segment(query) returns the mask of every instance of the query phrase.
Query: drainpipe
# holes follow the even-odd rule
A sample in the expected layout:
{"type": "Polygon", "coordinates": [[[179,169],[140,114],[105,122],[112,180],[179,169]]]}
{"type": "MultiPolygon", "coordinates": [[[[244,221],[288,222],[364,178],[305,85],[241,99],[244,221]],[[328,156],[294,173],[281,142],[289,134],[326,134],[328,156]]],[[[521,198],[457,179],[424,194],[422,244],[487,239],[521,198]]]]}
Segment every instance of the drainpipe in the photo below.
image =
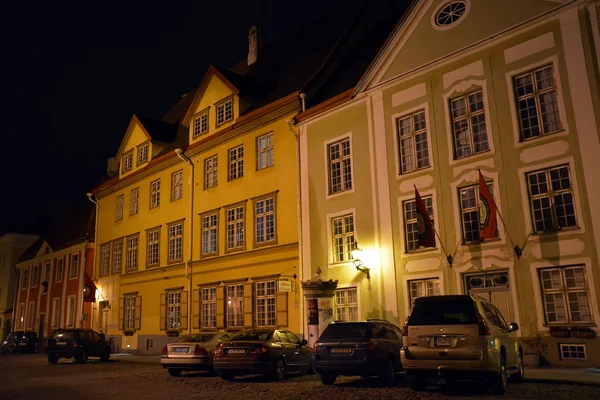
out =
{"type": "Polygon", "coordinates": [[[80,318],[79,326],[80,324],[80,329],[83,329],[83,325],[84,323],[83,319],[84,309],[83,311],[84,305],[84,298],[83,293],[85,278],[85,272],[87,260],[88,240],[86,240],[83,251],[82,264],[80,268],[79,275],[79,295],[81,296],[80,307],[80,315],[79,320],[80,318]]]}
{"type": "MultiPolygon", "coordinates": [[[[99,209],[99,205],[98,201],[94,198],[92,193],[87,193],[88,198],[95,206],[95,214],[94,237],[94,241],[95,247],[94,251],[93,266],[92,279],[96,279],[97,275],[96,266],[96,260],[99,255],[97,250],[99,249],[98,242],[98,223],[99,209]]],[[[93,322],[95,318],[95,315],[90,315],[90,328],[94,330],[94,326],[93,322]]],[[[94,307],[96,307],[96,299],[94,299],[94,307]]],[[[94,309],[92,309],[92,314],[95,314],[94,309]]],[[[86,257],[87,255],[87,244],[86,246],[86,257]]],[[[100,307],[97,307],[98,312],[100,307]]]]}
{"type": "MultiPolygon", "coordinates": [[[[302,234],[302,227],[301,184],[301,178],[300,173],[301,169],[300,146],[300,141],[299,134],[293,129],[294,121],[292,120],[285,120],[291,132],[294,136],[296,141],[296,166],[297,200],[298,235],[299,255],[299,262],[298,273],[300,281],[302,283],[303,275],[303,257],[302,234]]],[[[304,313],[304,302],[301,293],[300,295],[300,305],[301,325],[303,328],[303,335],[305,339],[307,335],[305,321],[306,319],[304,313]]],[[[304,109],[304,95],[303,93],[299,95],[302,99],[304,109]]]]}
{"type": "Polygon", "coordinates": [[[187,312],[188,318],[188,332],[192,332],[192,310],[191,310],[193,298],[193,288],[192,263],[193,255],[192,251],[193,247],[193,233],[194,231],[193,226],[194,216],[193,212],[194,198],[194,165],[191,159],[188,158],[183,152],[181,148],[179,148],[174,150],[178,157],[185,162],[190,165],[190,198],[189,221],[189,258],[185,265],[185,276],[188,280],[189,289],[188,290],[188,308],[187,312]]]}

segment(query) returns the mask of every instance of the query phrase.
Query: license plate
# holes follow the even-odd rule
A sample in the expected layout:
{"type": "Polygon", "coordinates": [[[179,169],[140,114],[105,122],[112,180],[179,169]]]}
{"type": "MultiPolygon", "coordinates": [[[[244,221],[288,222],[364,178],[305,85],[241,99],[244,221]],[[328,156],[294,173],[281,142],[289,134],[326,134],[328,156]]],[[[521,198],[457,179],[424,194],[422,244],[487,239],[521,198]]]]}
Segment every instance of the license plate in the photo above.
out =
{"type": "Polygon", "coordinates": [[[176,353],[189,353],[189,348],[187,347],[175,347],[174,349],[173,347],[173,352],[176,353]]]}
{"type": "Polygon", "coordinates": [[[352,348],[350,347],[335,347],[331,349],[331,353],[335,353],[348,354],[352,352],[352,348]]]}
{"type": "Polygon", "coordinates": [[[62,341],[63,342],[56,342],[57,345],[66,345],[66,342],[62,341]]]}
{"type": "Polygon", "coordinates": [[[229,349],[228,352],[228,354],[243,354],[245,353],[245,349],[229,349]]]}
{"type": "Polygon", "coordinates": [[[28,344],[26,343],[19,343],[19,346],[25,346],[28,344]]]}
{"type": "Polygon", "coordinates": [[[435,344],[437,346],[451,346],[451,338],[442,337],[438,337],[437,339],[436,337],[435,344]]]}

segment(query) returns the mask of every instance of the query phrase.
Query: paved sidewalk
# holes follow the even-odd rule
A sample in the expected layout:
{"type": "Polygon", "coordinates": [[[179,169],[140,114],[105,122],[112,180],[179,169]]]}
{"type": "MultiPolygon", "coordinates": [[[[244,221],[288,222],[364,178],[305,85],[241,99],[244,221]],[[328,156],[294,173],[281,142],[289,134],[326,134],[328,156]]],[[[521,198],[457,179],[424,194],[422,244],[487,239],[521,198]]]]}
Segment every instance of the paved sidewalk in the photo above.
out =
{"type": "Polygon", "coordinates": [[[570,368],[548,367],[541,367],[535,368],[531,367],[525,369],[525,377],[526,381],[535,382],[553,382],[576,383],[596,385],[600,386],[600,369],[596,368],[570,368]]]}

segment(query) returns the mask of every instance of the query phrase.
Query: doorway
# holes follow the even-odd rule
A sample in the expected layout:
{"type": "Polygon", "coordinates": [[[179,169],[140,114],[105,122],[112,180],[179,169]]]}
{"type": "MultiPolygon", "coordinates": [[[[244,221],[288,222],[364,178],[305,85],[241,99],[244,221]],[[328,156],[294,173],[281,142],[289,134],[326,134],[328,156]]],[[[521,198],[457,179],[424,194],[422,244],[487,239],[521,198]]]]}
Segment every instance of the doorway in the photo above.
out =
{"type": "Polygon", "coordinates": [[[494,271],[464,275],[464,280],[466,292],[473,295],[479,295],[495,305],[502,314],[508,323],[515,321],[515,312],[511,287],[508,270],[494,271]]]}

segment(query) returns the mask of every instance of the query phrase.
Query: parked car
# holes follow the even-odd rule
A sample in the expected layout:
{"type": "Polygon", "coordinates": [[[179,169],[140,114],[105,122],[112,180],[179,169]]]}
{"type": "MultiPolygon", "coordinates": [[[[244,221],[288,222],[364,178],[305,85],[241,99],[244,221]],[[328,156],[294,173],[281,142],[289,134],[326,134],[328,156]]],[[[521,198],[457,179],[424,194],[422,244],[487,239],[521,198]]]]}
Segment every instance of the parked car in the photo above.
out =
{"type": "Polygon", "coordinates": [[[291,331],[277,329],[275,330],[255,330],[243,331],[235,334],[215,350],[214,359],[214,367],[223,380],[232,380],[236,375],[251,374],[267,374],[277,380],[281,380],[286,372],[295,371],[312,372],[311,361],[313,353],[312,348],[306,346],[306,340],[300,340],[291,331]]]}
{"type": "Polygon", "coordinates": [[[25,351],[31,353],[35,352],[39,343],[38,338],[36,332],[30,331],[16,331],[10,333],[5,340],[1,344],[0,352],[5,353],[21,352],[25,351]]]}
{"type": "Polygon", "coordinates": [[[182,372],[187,371],[207,370],[210,371],[214,370],[213,363],[214,352],[217,346],[230,337],[230,333],[196,333],[187,335],[181,338],[174,343],[165,345],[162,350],[161,365],[166,368],[171,376],[179,376],[182,372]]]}
{"type": "Polygon", "coordinates": [[[328,325],[319,338],[315,346],[315,354],[314,369],[319,373],[322,384],[333,385],[338,375],[358,375],[366,379],[376,374],[382,383],[389,384],[394,380],[396,372],[403,370],[399,355],[402,344],[401,329],[385,320],[369,320],[360,322],[333,322],[328,325]]]}
{"type": "Polygon", "coordinates": [[[443,379],[447,381],[474,380],[485,380],[494,393],[505,393],[509,374],[514,382],[522,382],[524,378],[522,349],[511,333],[519,330],[516,323],[507,324],[503,316],[493,304],[479,296],[461,295],[422,297],[415,299],[413,308],[403,327],[403,347],[401,351],[402,362],[410,387],[416,390],[424,389],[429,378],[443,379]]]}
{"type": "Polygon", "coordinates": [[[87,329],[58,329],[52,333],[48,340],[46,347],[46,351],[49,363],[54,364],[62,357],[69,359],[73,357],[77,363],[86,363],[89,357],[98,357],[103,361],[108,361],[110,357],[110,346],[104,336],[95,331],[87,329]]]}

